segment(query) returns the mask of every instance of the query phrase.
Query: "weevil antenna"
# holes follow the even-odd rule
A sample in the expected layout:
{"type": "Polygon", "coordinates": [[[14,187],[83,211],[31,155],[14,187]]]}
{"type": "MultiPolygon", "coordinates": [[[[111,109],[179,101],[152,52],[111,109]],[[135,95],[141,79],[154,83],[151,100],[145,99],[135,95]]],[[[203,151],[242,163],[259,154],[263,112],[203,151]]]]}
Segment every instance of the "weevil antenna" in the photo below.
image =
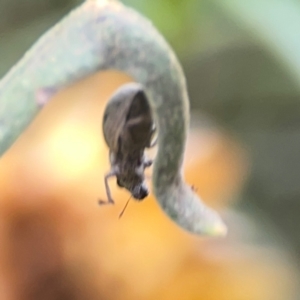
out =
{"type": "Polygon", "coordinates": [[[119,220],[121,218],[125,211],[128,205],[130,200],[132,197],[131,195],[128,200],[127,201],[127,202],[124,207],[119,216],[119,220]]]}

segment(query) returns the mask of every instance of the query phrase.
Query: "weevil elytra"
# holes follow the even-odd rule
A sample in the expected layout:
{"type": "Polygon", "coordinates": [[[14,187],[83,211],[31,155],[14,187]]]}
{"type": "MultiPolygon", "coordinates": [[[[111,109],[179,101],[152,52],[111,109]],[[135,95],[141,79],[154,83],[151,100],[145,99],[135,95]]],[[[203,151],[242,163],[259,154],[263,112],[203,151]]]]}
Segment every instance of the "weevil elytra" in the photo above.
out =
{"type": "Polygon", "coordinates": [[[137,83],[130,83],[122,86],[115,92],[109,101],[104,112],[102,128],[105,140],[109,148],[109,156],[111,167],[110,172],[106,174],[104,180],[108,201],[99,200],[99,204],[114,204],[111,194],[108,182],[109,178],[115,176],[117,179],[117,185],[128,190],[134,199],[141,200],[148,196],[149,192],[145,180],[144,170],[152,165],[152,160],[147,159],[144,153],[145,149],[155,146],[156,142],[152,143],[153,136],[155,132],[155,128],[151,111],[147,98],[142,86],[137,83]]]}

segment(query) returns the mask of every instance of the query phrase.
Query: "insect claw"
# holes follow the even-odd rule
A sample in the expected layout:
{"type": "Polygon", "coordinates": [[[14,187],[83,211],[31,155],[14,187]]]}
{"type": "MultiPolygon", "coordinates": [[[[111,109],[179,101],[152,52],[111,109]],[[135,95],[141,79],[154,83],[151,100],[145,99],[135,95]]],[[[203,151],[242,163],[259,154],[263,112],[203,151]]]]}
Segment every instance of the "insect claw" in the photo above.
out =
{"type": "Polygon", "coordinates": [[[113,205],[116,203],[111,199],[107,201],[101,200],[102,199],[98,200],[98,204],[101,205],[105,205],[109,204],[113,205]]]}
{"type": "Polygon", "coordinates": [[[156,139],[150,143],[149,148],[151,148],[155,147],[158,143],[158,138],[154,138],[156,139]]]}
{"type": "Polygon", "coordinates": [[[191,189],[195,192],[199,191],[198,190],[198,189],[195,185],[191,185],[191,189]]]}
{"type": "Polygon", "coordinates": [[[144,163],[144,168],[148,168],[149,167],[153,164],[153,160],[146,160],[144,163]]]}

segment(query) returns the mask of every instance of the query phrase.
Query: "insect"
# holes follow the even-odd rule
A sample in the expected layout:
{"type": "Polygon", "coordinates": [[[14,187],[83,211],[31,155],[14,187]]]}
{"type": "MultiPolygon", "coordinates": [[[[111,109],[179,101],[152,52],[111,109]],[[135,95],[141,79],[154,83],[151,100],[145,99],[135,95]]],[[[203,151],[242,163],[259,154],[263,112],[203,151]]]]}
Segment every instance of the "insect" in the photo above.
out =
{"type": "Polygon", "coordinates": [[[149,195],[149,191],[145,181],[144,170],[152,165],[152,160],[146,158],[144,153],[145,149],[155,146],[156,142],[152,143],[153,137],[156,130],[147,98],[142,86],[137,83],[130,83],[124,85],[118,89],[109,101],[104,113],[102,127],[105,140],[109,148],[109,157],[111,166],[111,170],[106,174],[104,180],[108,201],[99,200],[99,204],[114,204],[108,182],[108,179],[115,176],[119,187],[127,189],[135,200],[142,200],[149,195]]]}

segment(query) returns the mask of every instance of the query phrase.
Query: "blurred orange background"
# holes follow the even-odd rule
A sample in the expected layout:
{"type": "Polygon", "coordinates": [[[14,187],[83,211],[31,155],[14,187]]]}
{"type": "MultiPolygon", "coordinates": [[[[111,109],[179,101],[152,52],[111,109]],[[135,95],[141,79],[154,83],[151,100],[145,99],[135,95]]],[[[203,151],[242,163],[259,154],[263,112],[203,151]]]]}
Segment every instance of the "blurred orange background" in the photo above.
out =
{"type": "MultiPolygon", "coordinates": [[[[104,174],[109,170],[108,153],[101,131],[102,116],[106,102],[115,89],[131,79],[124,74],[108,70],[88,78],[62,91],[52,99],[8,152],[0,159],[0,299],[163,299],[260,300],[292,299],[297,293],[297,271],[294,267],[292,255],[267,238],[264,243],[258,242],[259,226],[243,213],[233,209],[249,170],[249,161],[247,153],[233,137],[210,122],[200,122],[196,115],[189,136],[185,161],[186,181],[197,188],[197,192],[211,206],[220,211],[229,227],[229,237],[218,240],[201,238],[185,232],[166,217],[152,196],[139,203],[131,201],[123,217],[117,219],[129,196],[127,192],[116,187],[115,180],[111,180],[110,185],[116,205],[98,207],[98,199],[106,199],[104,184],[104,174]]],[[[264,236],[269,234],[264,228],[264,236]]]]}

